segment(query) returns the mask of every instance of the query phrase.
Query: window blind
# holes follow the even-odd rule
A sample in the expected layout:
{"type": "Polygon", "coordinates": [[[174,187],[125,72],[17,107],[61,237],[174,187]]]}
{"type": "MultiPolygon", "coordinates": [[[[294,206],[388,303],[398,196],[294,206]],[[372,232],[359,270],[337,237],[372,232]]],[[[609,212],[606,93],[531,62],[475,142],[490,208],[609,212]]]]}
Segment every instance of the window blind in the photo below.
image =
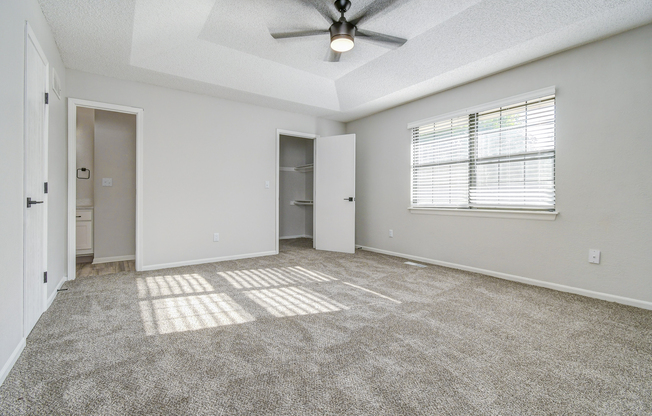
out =
{"type": "Polygon", "coordinates": [[[554,170],[555,166],[555,95],[543,97],[515,104],[422,125],[412,129],[412,207],[532,209],[551,210],[555,208],[554,170]]]}

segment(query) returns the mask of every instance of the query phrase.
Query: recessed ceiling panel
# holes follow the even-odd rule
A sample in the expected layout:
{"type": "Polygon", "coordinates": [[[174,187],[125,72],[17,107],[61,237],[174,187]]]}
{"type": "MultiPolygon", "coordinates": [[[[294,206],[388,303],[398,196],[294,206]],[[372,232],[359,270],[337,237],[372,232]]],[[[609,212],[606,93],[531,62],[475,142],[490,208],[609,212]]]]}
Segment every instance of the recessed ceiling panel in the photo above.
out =
{"type": "Polygon", "coordinates": [[[408,40],[402,47],[392,48],[357,37],[354,49],[342,54],[340,62],[325,62],[329,49],[329,34],[301,38],[275,39],[269,33],[302,30],[327,30],[333,20],[339,17],[331,0],[39,0],[43,13],[50,24],[65,64],[69,68],[118,78],[144,82],[293,111],[298,111],[348,121],[528,62],[538,58],[652,22],[652,0],[354,0],[345,17],[352,19],[368,9],[372,16],[359,22],[360,29],[401,37],[408,40]]]}

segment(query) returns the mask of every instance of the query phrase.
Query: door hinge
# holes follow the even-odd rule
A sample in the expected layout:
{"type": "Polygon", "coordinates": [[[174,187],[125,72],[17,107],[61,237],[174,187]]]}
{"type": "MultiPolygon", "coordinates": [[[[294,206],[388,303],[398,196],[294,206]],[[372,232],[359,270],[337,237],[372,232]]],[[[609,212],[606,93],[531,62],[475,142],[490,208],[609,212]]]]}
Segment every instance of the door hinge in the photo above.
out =
{"type": "Polygon", "coordinates": [[[48,192],[48,182],[44,182],[44,193],[47,194],[48,192]]]}
{"type": "Polygon", "coordinates": [[[45,95],[45,104],[49,104],[49,93],[46,92],[45,95]]]}
{"type": "Polygon", "coordinates": [[[47,283],[47,271],[45,271],[44,274],[44,279],[43,283],[47,283]]]}

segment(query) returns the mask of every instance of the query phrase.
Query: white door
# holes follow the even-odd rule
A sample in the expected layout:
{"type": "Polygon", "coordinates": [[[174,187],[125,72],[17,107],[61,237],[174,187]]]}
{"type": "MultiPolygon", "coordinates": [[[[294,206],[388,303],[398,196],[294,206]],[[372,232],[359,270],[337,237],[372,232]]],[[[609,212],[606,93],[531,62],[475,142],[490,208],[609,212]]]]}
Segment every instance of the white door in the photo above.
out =
{"type": "Polygon", "coordinates": [[[350,253],[354,253],[355,245],[355,134],[347,134],[338,136],[318,137],[315,142],[315,191],[314,203],[315,217],[315,249],[350,253]]]}
{"type": "Polygon", "coordinates": [[[25,41],[25,98],[24,121],[24,247],[24,337],[29,334],[45,309],[46,297],[46,285],[45,281],[47,248],[46,224],[47,214],[47,204],[45,190],[47,171],[47,122],[48,114],[45,95],[48,90],[48,80],[49,68],[47,60],[31,29],[27,25],[25,41]]]}

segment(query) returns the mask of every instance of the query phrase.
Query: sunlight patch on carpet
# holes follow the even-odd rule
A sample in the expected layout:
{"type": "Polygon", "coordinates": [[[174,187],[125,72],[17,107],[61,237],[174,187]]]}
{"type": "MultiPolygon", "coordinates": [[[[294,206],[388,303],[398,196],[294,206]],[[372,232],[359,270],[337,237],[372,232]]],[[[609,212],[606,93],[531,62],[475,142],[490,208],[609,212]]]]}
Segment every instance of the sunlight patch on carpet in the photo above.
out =
{"type": "Polygon", "coordinates": [[[322,273],[305,269],[304,267],[291,267],[244,270],[237,271],[221,272],[218,274],[229,282],[235,289],[244,289],[270,287],[288,285],[336,281],[337,279],[322,273]]]}
{"type": "Polygon", "coordinates": [[[259,305],[263,307],[272,315],[278,317],[283,317],[331,312],[350,309],[348,307],[315,292],[305,288],[295,287],[285,287],[287,288],[267,289],[249,291],[243,293],[248,297],[259,305]]]}
{"type": "Polygon", "coordinates": [[[221,293],[198,295],[139,301],[141,316],[145,329],[146,335],[164,334],[189,331],[250,322],[256,319],[247,312],[227,294],[221,293]]]}
{"type": "Polygon", "coordinates": [[[201,276],[197,274],[186,274],[182,275],[171,275],[140,278],[136,279],[138,290],[138,297],[140,298],[164,296],[196,293],[209,292],[214,291],[213,286],[201,276]]]}

